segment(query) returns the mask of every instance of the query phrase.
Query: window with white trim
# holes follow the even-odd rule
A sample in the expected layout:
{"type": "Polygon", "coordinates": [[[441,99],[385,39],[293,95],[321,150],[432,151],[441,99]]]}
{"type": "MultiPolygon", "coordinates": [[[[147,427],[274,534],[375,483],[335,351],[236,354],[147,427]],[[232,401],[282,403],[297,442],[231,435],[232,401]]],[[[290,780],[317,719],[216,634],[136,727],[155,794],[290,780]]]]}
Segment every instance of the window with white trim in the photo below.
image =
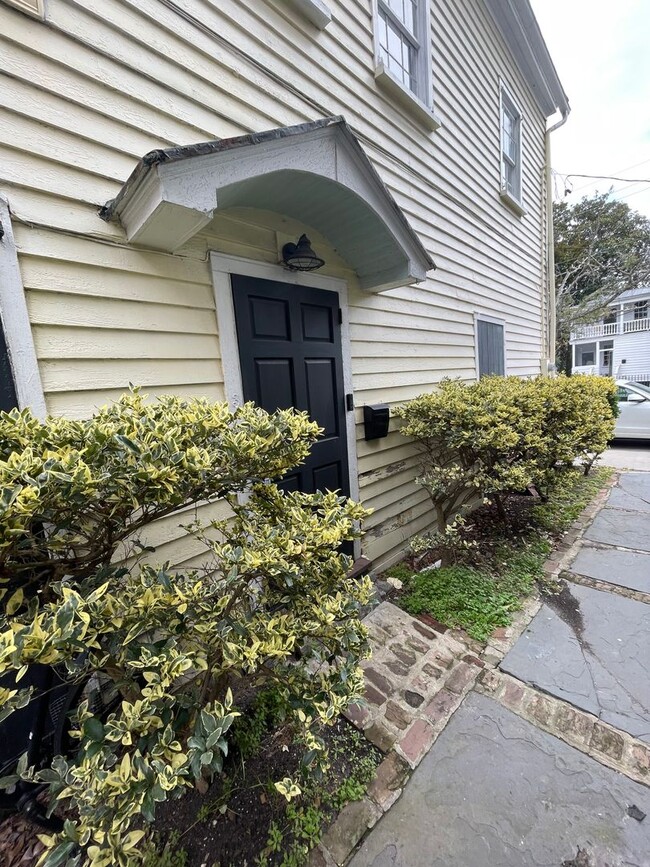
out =
{"type": "Polygon", "coordinates": [[[502,86],[501,91],[501,190],[502,194],[517,203],[521,204],[522,194],[522,149],[521,145],[522,117],[521,112],[506,88],[502,86]]]}
{"type": "Polygon", "coordinates": [[[478,374],[479,378],[489,375],[505,375],[505,329],[504,324],[490,319],[477,317],[476,325],[477,358],[478,374]]]}
{"type": "Polygon", "coordinates": [[[634,320],[636,320],[648,318],[648,309],[649,305],[647,300],[634,302],[633,313],[634,320]]]}
{"type": "Polygon", "coordinates": [[[376,57],[375,77],[380,85],[385,86],[399,100],[406,105],[403,97],[410,98],[415,114],[429,115],[421,119],[433,129],[440,125],[432,110],[431,67],[431,49],[429,13],[429,0],[374,0],[376,57]]]}
{"type": "Polygon", "coordinates": [[[417,57],[420,46],[418,38],[418,0],[378,0],[378,28],[379,60],[410,90],[418,96],[418,70],[417,57]]]}

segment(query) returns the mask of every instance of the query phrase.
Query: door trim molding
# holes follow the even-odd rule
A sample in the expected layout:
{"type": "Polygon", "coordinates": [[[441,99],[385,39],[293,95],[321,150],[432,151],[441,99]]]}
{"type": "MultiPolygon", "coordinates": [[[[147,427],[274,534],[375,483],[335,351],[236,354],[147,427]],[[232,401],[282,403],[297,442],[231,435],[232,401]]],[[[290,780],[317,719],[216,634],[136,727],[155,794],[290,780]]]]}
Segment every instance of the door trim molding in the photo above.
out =
{"type": "MultiPolygon", "coordinates": [[[[244,403],[240,358],[230,275],[235,274],[336,292],[339,297],[339,306],[342,312],[341,333],[341,345],[344,393],[353,393],[348,298],[348,287],[345,280],[311,273],[292,272],[279,265],[213,252],[209,253],[215,299],[225,394],[231,409],[244,403]]],[[[346,409],[345,413],[350,495],[353,500],[359,500],[358,464],[357,459],[355,413],[346,409]]],[[[355,545],[355,556],[357,554],[358,541],[355,545]]]]}
{"type": "Polygon", "coordinates": [[[20,409],[29,408],[40,421],[46,418],[46,404],[27,307],[11,220],[9,201],[0,194],[0,222],[5,232],[0,241],[0,308],[5,338],[14,379],[16,394],[20,409]]]}

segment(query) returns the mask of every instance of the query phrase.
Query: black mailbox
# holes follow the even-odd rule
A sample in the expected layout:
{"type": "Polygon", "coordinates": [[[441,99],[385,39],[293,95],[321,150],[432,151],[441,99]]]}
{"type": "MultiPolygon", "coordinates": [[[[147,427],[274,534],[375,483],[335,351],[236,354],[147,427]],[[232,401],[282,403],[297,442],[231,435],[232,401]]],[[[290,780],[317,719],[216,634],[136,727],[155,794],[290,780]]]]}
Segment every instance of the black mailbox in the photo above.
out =
{"type": "Polygon", "coordinates": [[[378,404],[374,405],[364,405],[364,421],[365,441],[386,437],[388,433],[390,414],[389,406],[385,404],[378,404]]]}

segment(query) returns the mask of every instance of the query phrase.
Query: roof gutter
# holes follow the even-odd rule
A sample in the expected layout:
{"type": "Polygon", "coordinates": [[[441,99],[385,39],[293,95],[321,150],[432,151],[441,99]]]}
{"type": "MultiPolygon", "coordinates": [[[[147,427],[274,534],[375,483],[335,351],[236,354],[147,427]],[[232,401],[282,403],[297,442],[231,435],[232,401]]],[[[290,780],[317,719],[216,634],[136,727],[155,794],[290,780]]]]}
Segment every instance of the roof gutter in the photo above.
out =
{"type": "Polygon", "coordinates": [[[547,274],[549,312],[548,323],[548,357],[547,364],[549,373],[555,372],[556,368],[557,314],[556,284],[555,274],[554,235],[551,151],[551,134],[566,123],[570,110],[568,103],[559,120],[546,130],[545,139],[545,177],[547,201],[546,214],[547,274]]]}

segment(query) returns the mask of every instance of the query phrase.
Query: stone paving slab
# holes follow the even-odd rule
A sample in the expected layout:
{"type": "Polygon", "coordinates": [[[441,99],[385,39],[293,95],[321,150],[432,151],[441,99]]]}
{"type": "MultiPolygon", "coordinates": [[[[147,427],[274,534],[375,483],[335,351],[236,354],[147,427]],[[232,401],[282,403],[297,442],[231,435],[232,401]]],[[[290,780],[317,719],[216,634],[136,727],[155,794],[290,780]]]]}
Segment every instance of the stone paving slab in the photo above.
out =
{"type": "Polygon", "coordinates": [[[608,506],[650,513],[650,474],[628,472],[620,475],[617,485],[612,490],[608,499],[608,506]]]}
{"type": "Polygon", "coordinates": [[[645,551],[650,551],[650,516],[645,513],[612,508],[608,506],[600,511],[585,534],[585,538],[591,541],[645,551]]]}
{"type": "Polygon", "coordinates": [[[570,583],[558,597],[549,597],[518,642],[502,661],[501,668],[515,677],[582,709],[646,742],[650,742],[650,606],[621,596],[570,583]]]}
{"type": "Polygon", "coordinates": [[[650,789],[606,768],[483,695],[469,694],[411,778],[401,798],[371,831],[348,867],[557,867],[576,856],[579,846],[590,855],[589,867],[650,867],[650,789]],[[649,815],[641,823],[627,814],[632,805],[649,815]]]}
{"type": "Polygon", "coordinates": [[[582,575],[619,586],[650,593],[650,554],[623,550],[612,548],[602,548],[586,544],[581,549],[570,567],[570,571],[582,575]]]}

